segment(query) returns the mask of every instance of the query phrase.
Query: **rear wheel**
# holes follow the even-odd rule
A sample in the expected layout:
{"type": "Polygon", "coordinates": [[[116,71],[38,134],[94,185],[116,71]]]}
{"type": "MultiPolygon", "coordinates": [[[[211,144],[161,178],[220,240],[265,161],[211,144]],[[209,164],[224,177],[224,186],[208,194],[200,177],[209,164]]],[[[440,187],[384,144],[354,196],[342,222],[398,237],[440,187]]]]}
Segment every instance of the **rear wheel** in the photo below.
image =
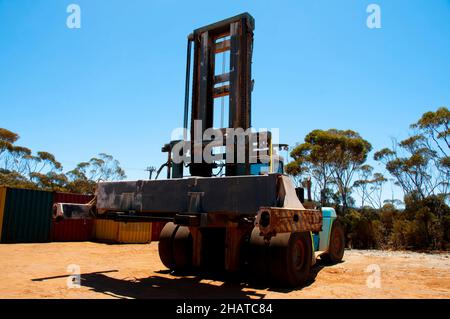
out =
{"type": "Polygon", "coordinates": [[[172,222],[168,222],[163,228],[160,234],[159,242],[158,246],[159,254],[161,261],[167,268],[171,269],[175,269],[175,264],[173,246],[173,242],[178,226],[172,222]]]}
{"type": "Polygon", "coordinates": [[[294,287],[304,285],[309,277],[312,258],[312,247],[311,236],[309,232],[302,232],[300,233],[286,233],[278,234],[271,239],[269,247],[269,271],[272,284],[276,285],[294,287]]]}
{"type": "Polygon", "coordinates": [[[345,246],[345,237],[344,230],[342,226],[339,221],[335,220],[332,226],[330,237],[329,247],[327,252],[321,255],[321,259],[328,263],[332,263],[332,264],[340,262],[343,258],[345,246]]]}
{"type": "Polygon", "coordinates": [[[179,270],[184,270],[190,268],[192,264],[192,259],[193,243],[192,236],[188,227],[186,226],[179,226],[175,234],[173,241],[173,251],[174,269],[179,270]]]}
{"type": "Polygon", "coordinates": [[[192,255],[193,245],[192,236],[188,227],[176,225],[172,222],[168,222],[164,227],[161,232],[158,246],[160,259],[165,266],[171,270],[184,270],[188,268],[192,265],[192,255]]]}

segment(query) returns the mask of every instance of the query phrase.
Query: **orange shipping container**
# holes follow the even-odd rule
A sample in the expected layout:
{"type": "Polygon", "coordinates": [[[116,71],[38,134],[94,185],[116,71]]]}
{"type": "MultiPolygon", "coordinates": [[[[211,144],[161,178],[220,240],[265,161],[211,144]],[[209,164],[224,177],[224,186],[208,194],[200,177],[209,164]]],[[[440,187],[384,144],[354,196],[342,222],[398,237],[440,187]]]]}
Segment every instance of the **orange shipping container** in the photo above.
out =
{"type": "Polygon", "coordinates": [[[116,222],[111,220],[107,220],[97,219],[94,224],[94,238],[99,241],[104,242],[127,243],[150,243],[152,235],[152,227],[151,223],[132,223],[116,222]]]}
{"type": "Polygon", "coordinates": [[[115,222],[111,220],[96,219],[94,223],[94,238],[99,241],[108,242],[116,242],[118,237],[118,229],[119,223],[115,222]]]}
{"type": "Polygon", "coordinates": [[[152,223],[123,223],[123,222],[119,224],[118,239],[116,240],[120,243],[150,243],[151,241],[152,233],[151,228],[152,230],[152,223]]]}

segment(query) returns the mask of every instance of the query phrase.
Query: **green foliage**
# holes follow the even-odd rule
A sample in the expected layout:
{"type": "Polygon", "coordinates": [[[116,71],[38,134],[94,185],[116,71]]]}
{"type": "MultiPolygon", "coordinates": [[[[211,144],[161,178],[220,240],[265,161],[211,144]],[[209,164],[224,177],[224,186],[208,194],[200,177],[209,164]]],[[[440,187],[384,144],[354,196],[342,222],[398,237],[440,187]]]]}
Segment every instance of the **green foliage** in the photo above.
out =
{"type": "MultiPolygon", "coordinates": [[[[450,111],[445,107],[440,107],[437,111],[433,112],[432,111],[424,113],[419,121],[411,126],[413,128],[418,128],[426,132],[426,134],[432,138],[436,143],[443,142],[446,144],[447,148],[450,148],[450,130],[449,126],[450,120],[450,111]]],[[[443,149],[442,153],[446,153],[443,149]]]]}
{"type": "Polygon", "coordinates": [[[388,171],[396,180],[396,184],[400,186],[406,195],[413,193],[418,195],[420,199],[439,194],[448,194],[450,175],[450,161],[449,157],[450,143],[450,130],[449,126],[450,116],[450,112],[446,107],[442,107],[433,113],[432,111],[424,113],[417,123],[410,125],[416,131],[414,135],[394,145],[393,149],[385,148],[375,153],[374,159],[385,164],[388,171]]]}
{"type": "Polygon", "coordinates": [[[63,173],[63,168],[60,162],[58,162],[53,154],[44,151],[40,151],[35,154],[28,148],[14,144],[19,139],[19,135],[6,129],[0,128],[0,185],[19,188],[39,189],[44,190],[70,192],[86,194],[90,194],[94,193],[96,183],[100,181],[117,180],[126,178],[124,170],[120,167],[120,163],[110,155],[101,152],[97,157],[92,158],[89,162],[83,162],[77,165],[76,168],[66,173],[63,173]]]}
{"type": "Polygon", "coordinates": [[[25,177],[18,173],[14,171],[10,171],[2,169],[0,169],[0,185],[18,188],[36,189],[38,188],[35,184],[25,177]]]}
{"type": "Polygon", "coordinates": [[[0,146],[11,145],[13,144],[19,139],[19,135],[13,132],[3,128],[0,128],[0,141],[4,143],[2,144],[0,144],[0,146]]]}
{"type": "Polygon", "coordinates": [[[352,209],[341,219],[346,229],[348,246],[355,248],[375,248],[386,249],[390,248],[399,249],[418,249],[422,250],[437,249],[447,249],[450,242],[449,232],[450,220],[450,208],[445,202],[443,196],[431,196],[424,199],[419,199],[410,195],[405,201],[406,206],[403,211],[397,209],[391,204],[386,204],[380,209],[365,208],[358,210],[352,209]]]}
{"type": "MultiPolygon", "coordinates": [[[[447,108],[443,107],[434,112],[426,112],[419,121],[411,126],[417,132],[406,139],[395,143],[393,148],[385,148],[375,153],[374,159],[385,164],[386,169],[395,179],[396,184],[403,189],[405,196],[405,209],[401,212],[392,205],[397,201],[387,202],[379,211],[378,216],[366,217],[367,213],[363,211],[359,214],[347,214],[346,219],[349,226],[348,233],[350,242],[357,247],[370,248],[374,240],[378,248],[415,249],[447,249],[450,242],[449,232],[450,220],[450,214],[448,188],[450,177],[449,166],[449,125],[450,113],[447,108]]],[[[357,180],[354,185],[355,189],[365,191],[367,197],[367,185],[371,183],[369,167],[362,167],[361,180],[357,180]]],[[[373,174],[374,180],[380,183],[387,181],[383,176],[373,174]]]]}
{"type": "Polygon", "coordinates": [[[67,185],[68,181],[66,175],[62,173],[58,173],[51,171],[44,174],[36,172],[30,174],[30,179],[37,187],[39,189],[51,191],[60,191],[62,192],[67,191],[67,185]]]}
{"type": "Polygon", "coordinates": [[[384,164],[386,170],[394,179],[395,184],[401,187],[404,193],[404,207],[403,211],[397,208],[403,206],[403,202],[397,199],[382,200],[383,185],[389,181],[384,175],[364,163],[372,146],[355,131],[326,130],[314,130],[306,136],[303,143],[296,146],[291,153],[293,161],[286,166],[287,173],[297,178],[311,176],[316,185],[315,193],[319,192],[322,206],[332,206],[336,208],[346,231],[348,245],[355,248],[438,249],[448,249],[450,244],[450,210],[449,206],[450,160],[450,131],[449,127],[450,113],[445,106],[433,111],[427,112],[411,127],[414,131],[409,137],[399,142],[395,142],[392,148],[384,148],[374,153],[374,159],[384,164]],[[356,209],[352,195],[356,191],[361,197],[361,208],[356,209]]]}
{"type": "Polygon", "coordinates": [[[336,186],[344,212],[349,205],[349,200],[351,192],[351,183],[354,175],[360,168],[366,160],[368,154],[372,148],[370,143],[362,138],[358,133],[351,130],[342,130],[331,129],[327,130],[314,130],[306,136],[303,143],[297,146],[291,151],[291,157],[295,160],[288,164],[286,168],[287,173],[294,176],[305,175],[310,175],[318,183],[322,206],[329,200],[323,196],[332,186],[336,186]]]}
{"type": "Polygon", "coordinates": [[[448,232],[448,226],[447,221],[450,216],[450,207],[445,203],[446,197],[442,195],[433,195],[423,199],[419,199],[412,195],[405,196],[405,209],[404,214],[406,219],[414,223],[414,236],[411,240],[413,245],[418,248],[442,248],[442,243],[449,243],[448,232]]]}
{"type": "Polygon", "coordinates": [[[376,234],[374,230],[374,226],[372,222],[373,216],[371,210],[367,210],[365,209],[358,211],[354,209],[350,209],[345,216],[342,217],[341,222],[343,223],[346,230],[347,238],[347,242],[350,247],[359,249],[372,248],[376,248],[376,234]]]}

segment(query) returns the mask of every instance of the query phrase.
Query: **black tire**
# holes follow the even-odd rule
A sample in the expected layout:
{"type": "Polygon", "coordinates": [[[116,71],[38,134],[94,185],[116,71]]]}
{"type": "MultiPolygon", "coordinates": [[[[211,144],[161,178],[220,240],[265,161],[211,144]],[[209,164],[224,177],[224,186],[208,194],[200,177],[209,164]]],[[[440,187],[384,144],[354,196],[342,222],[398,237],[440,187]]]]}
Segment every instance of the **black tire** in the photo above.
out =
{"type": "Polygon", "coordinates": [[[332,226],[330,237],[330,241],[328,250],[320,256],[321,260],[327,263],[331,264],[335,264],[341,262],[344,254],[345,246],[345,235],[343,227],[339,221],[335,220],[332,226]]]}
{"type": "Polygon", "coordinates": [[[158,245],[159,255],[162,263],[170,270],[175,269],[175,264],[173,247],[173,243],[177,230],[179,226],[176,225],[172,222],[168,222],[163,228],[160,234],[159,243],[158,245]]]}
{"type": "Polygon", "coordinates": [[[173,251],[174,269],[179,271],[186,270],[190,268],[192,264],[193,244],[192,236],[190,232],[189,227],[185,226],[179,226],[175,234],[173,241],[173,251]]]}
{"type": "Polygon", "coordinates": [[[259,235],[260,231],[258,227],[255,227],[252,232],[249,241],[247,248],[247,270],[250,280],[261,283],[267,279],[268,273],[268,244],[265,242],[264,237],[259,235]]]}
{"type": "Polygon", "coordinates": [[[269,249],[269,269],[271,284],[282,287],[296,287],[304,285],[307,281],[310,275],[311,264],[312,260],[312,245],[310,232],[304,232],[300,233],[286,233],[278,234],[271,239],[269,249]]]}

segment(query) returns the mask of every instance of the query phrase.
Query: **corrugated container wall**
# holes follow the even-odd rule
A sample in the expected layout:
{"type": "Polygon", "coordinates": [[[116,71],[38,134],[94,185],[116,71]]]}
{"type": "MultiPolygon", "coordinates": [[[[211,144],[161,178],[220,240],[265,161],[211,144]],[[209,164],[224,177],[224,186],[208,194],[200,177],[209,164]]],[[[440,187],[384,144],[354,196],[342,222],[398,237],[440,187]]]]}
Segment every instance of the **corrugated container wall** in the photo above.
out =
{"type": "Polygon", "coordinates": [[[89,241],[92,239],[92,235],[94,223],[94,219],[67,219],[57,222],[53,220],[51,235],[51,240],[55,242],[64,242],[85,241],[89,241]]]}
{"type": "MultiPolygon", "coordinates": [[[[65,219],[58,222],[54,220],[52,221],[51,240],[59,242],[78,241],[88,241],[92,239],[93,234],[94,220],[92,219],[65,219]]],[[[87,195],[64,193],[54,192],[54,203],[64,203],[87,204],[95,197],[92,195],[87,195]]]]}
{"type": "Polygon", "coordinates": [[[2,231],[1,242],[8,243],[22,243],[45,242],[49,241],[51,224],[53,197],[53,193],[49,192],[32,190],[7,188],[6,195],[6,201],[4,211],[2,231]]]}
{"type": "Polygon", "coordinates": [[[117,241],[120,243],[150,243],[151,241],[152,233],[151,228],[152,230],[152,223],[120,223],[119,226],[118,237],[117,241]]]}
{"type": "Polygon", "coordinates": [[[2,229],[4,212],[5,200],[6,196],[6,192],[7,188],[2,186],[0,186],[0,241],[1,239],[2,229]]]}
{"type": "Polygon", "coordinates": [[[95,239],[102,242],[125,243],[133,244],[142,243],[150,243],[152,236],[152,227],[151,223],[130,223],[116,222],[109,220],[96,219],[94,225],[94,235],[95,239]]]}
{"type": "Polygon", "coordinates": [[[119,223],[109,220],[96,219],[94,223],[94,238],[99,241],[104,242],[116,242],[118,237],[118,235],[119,223]]]}

